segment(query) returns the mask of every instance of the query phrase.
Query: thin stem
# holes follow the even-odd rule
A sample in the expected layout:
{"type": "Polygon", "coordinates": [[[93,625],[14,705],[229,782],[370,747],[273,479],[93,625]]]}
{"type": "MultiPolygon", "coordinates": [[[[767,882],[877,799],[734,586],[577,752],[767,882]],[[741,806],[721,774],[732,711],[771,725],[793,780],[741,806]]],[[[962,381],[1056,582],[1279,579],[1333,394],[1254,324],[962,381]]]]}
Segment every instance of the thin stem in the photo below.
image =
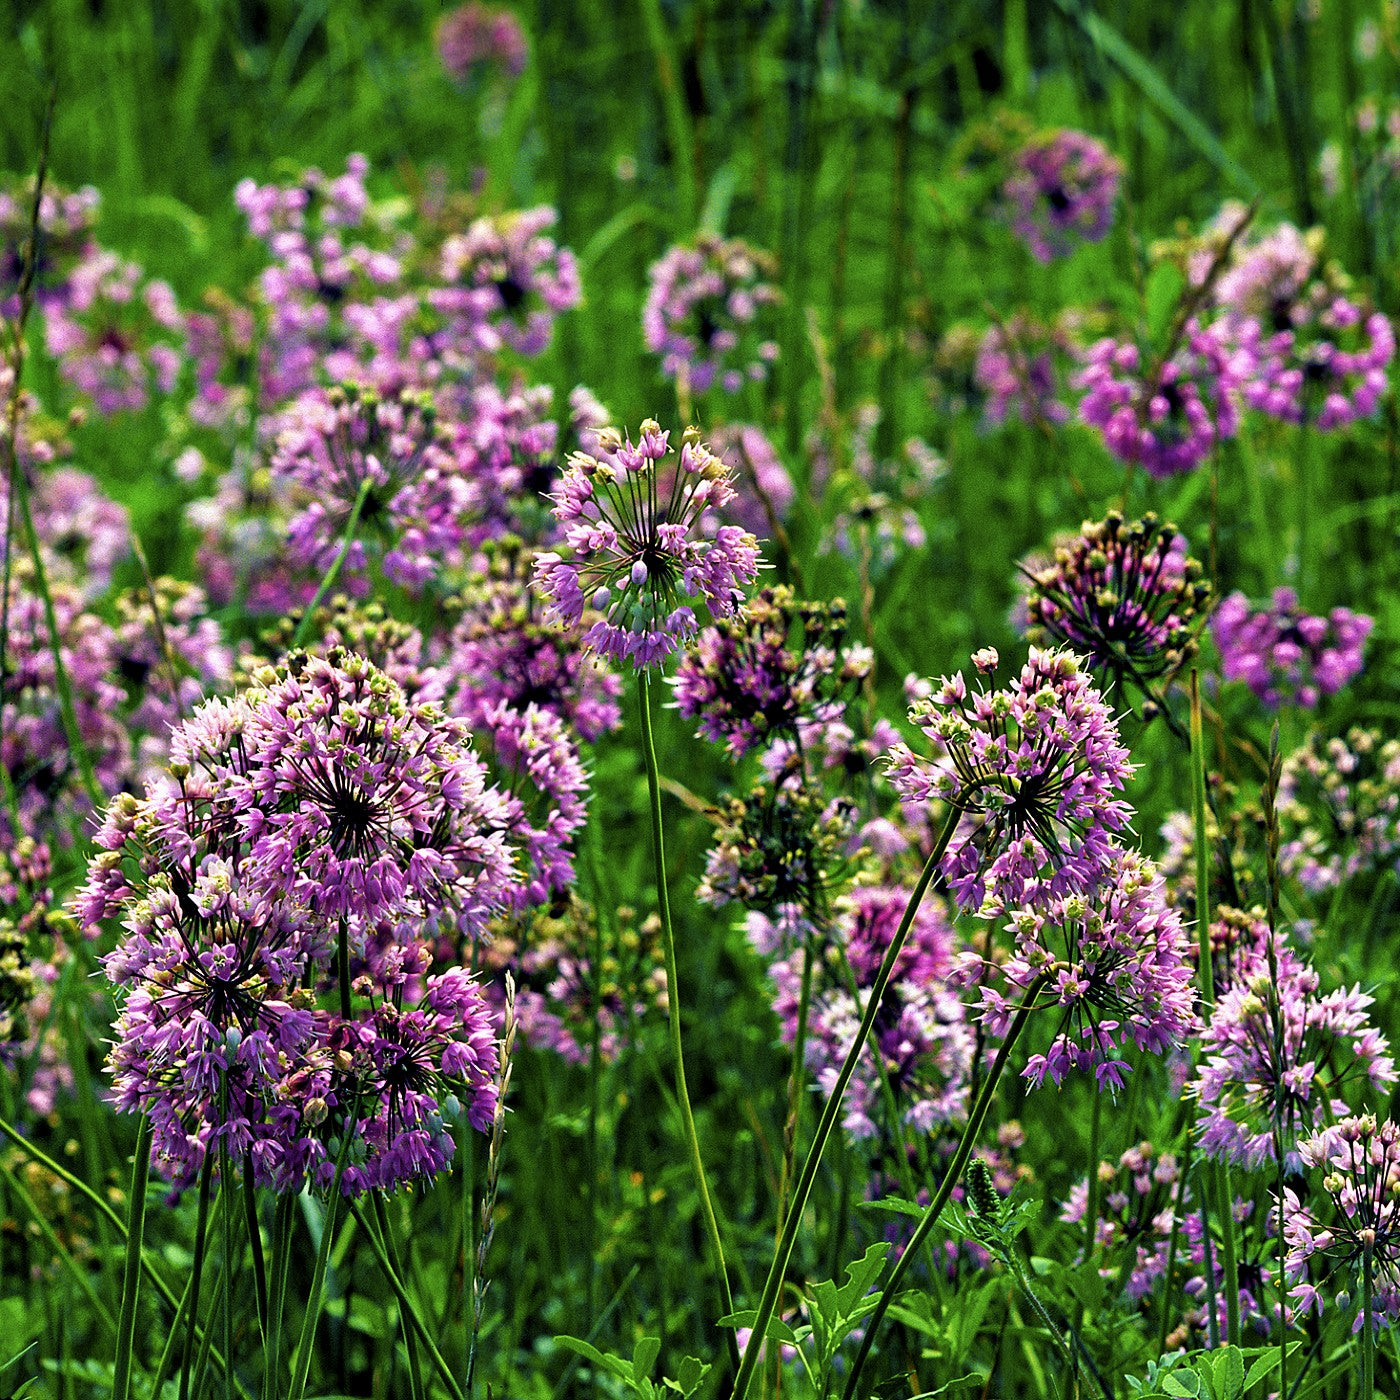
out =
{"type": "Polygon", "coordinates": [[[291,649],[301,645],[310,627],[315,614],[332,587],[353,544],[361,515],[372,484],[370,478],[362,481],[350,514],[341,544],[321,583],[298,623],[291,641],[291,649]]]}
{"type": "Polygon", "coordinates": [[[352,1109],[343,1128],[344,1138],[339,1152],[306,1306],[289,1396],[291,1400],[303,1400],[308,1378],[316,1331],[321,1311],[325,1273],[331,1247],[341,1194],[341,1186],[350,1146],[354,1133],[356,1110],[352,1109]]]}
{"type": "MultiPolygon", "coordinates": [[[[401,1314],[400,1321],[409,1367],[412,1400],[423,1400],[424,1390],[415,1328],[406,1318],[405,1302],[401,1299],[399,1305],[401,1314]]],[[[382,1192],[374,1191],[371,1196],[375,1222],[394,1275],[401,1276],[403,1271],[394,1236],[385,1206],[382,1192]]],[[[373,1247],[375,1234],[360,1220],[373,1247]]]]}
{"type": "Polygon", "coordinates": [[[351,1018],[348,937],[348,920],[343,914],[339,921],[337,939],[337,978],[339,985],[340,1012],[342,1020],[348,1022],[351,1018]]]}
{"type": "MultiPolygon", "coordinates": [[[[228,1195],[222,1214],[223,1271],[224,1283],[221,1311],[225,1354],[231,1358],[233,1354],[233,1294],[232,1279],[234,1244],[234,1224],[235,1210],[232,1196],[230,1166],[226,1138],[220,1138],[220,1183],[221,1197],[228,1195]]],[[[225,1400],[232,1400],[232,1367],[225,1368],[225,1400]]],[[[227,1122],[227,1081],[224,1090],[225,1099],[223,1114],[227,1122]]]]}
{"type": "Polygon", "coordinates": [[[143,1114],[140,1120],[133,1161],[128,1210],[127,1237],[122,1296],[113,1377],[112,1400],[129,1400],[134,1340],[138,1301],[147,1188],[149,1176],[152,1129],[149,1117],[143,1114]]]}
{"type": "Polygon", "coordinates": [[[260,1336],[265,1342],[268,1334],[269,1320],[269,1303],[266,1267],[262,1243],[251,1155],[246,1154],[243,1163],[243,1195],[245,1218],[253,1264],[255,1293],[260,1336]]]}
{"type": "Polygon", "coordinates": [[[200,1176],[197,1217],[188,1318],[186,1324],[179,1394],[179,1400],[189,1400],[191,1373],[195,1350],[196,1330],[199,1313],[199,1297],[207,1240],[213,1155],[206,1147],[205,1158],[200,1176]]]}
{"type": "Polygon", "coordinates": [[[1374,1400],[1375,1342],[1373,1322],[1374,1260],[1373,1254],[1374,1246],[1369,1240],[1363,1240],[1363,1319],[1361,1353],[1361,1400],[1374,1400]]]}
{"type": "Polygon", "coordinates": [[[431,1332],[408,1293],[405,1285],[386,1252],[384,1244],[364,1216],[358,1204],[352,1200],[349,1204],[351,1214],[364,1230],[372,1251],[399,1304],[402,1314],[423,1343],[444,1384],[454,1400],[465,1400],[465,1395],[436,1344],[431,1332]]]}
{"type": "Polygon", "coordinates": [[[1099,1177],[1099,1165],[1102,1116],[1102,1088],[1096,1077],[1093,1087],[1093,1101],[1090,1124],[1088,1154],[1088,1191],[1086,1203],[1086,1234],[1084,1248],[1084,1258],[1087,1263],[1092,1258],[1096,1239],[1096,1229],[1101,1206],[1101,1183],[1099,1177]]]}
{"type": "Polygon", "coordinates": [[[906,940],[915,915],[951,841],[962,812],[961,805],[954,805],[920,874],[900,922],[871,987],[864,1014],[826,1102],[795,1189],[784,1226],[760,1299],[752,1332],[735,1381],[733,1400],[745,1400],[796,1239],[797,1231],[816,1179],[822,1156],[841,1110],[843,1099],[872,1028],[899,955],[906,940]]]}
{"type": "Polygon", "coordinates": [[[853,1400],[863,1368],[872,1348],[881,1323],[894,1299],[904,1275],[934,1227],[958,1183],[991,1107],[999,1081],[1012,1050],[1024,1031],[1041,990],[1050,979],[1051,972],[1041,974],[1031,985],[1012,1022],[974,1105],[954,1155],[935,1195],[891,1273],[867,1322],[862,1340],[843,1391],[843,1400],[853,1400]]]}
{"type": "MultiPolygon", "coordinates": [[[[734,1307],[720,1234],[707,1183],[686,1081],[680,1018],[680,998],[674,937],[667,881],[659,775],[654,739],[649,674],[645,669],[640,672],[639,691],[643,739],[643,754],[647,768],[658,905],[662,928],[667,987],[668,1022],[677,1096],[681,1112],[691,1167],[698,1193],[704,1225],[716,1266],[725,1315],[733,1315],[734,1307]]],[[[741,1367],[734,1331],[726,1329],[726,1341],[731,1367],[737,1372],[741,1367]]]]}
{"type": "Polygon", "coordinates": [[[281,1336],[286,1298],[296,1194],[285,1190],[278,1196],[274,1214],[273,1233],[274,1271],[269,1308],[269,1325],[265,1343],[264,1366],[264,1391],[269,1400],[276,1400],[280,1390],[281,1356],[281,1336]]]}

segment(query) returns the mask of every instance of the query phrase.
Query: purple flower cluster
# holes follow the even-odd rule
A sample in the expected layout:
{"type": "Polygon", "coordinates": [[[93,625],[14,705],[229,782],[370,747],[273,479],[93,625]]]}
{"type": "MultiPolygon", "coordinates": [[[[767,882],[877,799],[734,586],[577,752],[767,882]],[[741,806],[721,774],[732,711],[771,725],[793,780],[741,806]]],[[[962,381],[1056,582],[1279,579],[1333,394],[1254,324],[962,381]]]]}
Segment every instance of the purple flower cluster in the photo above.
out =
{"type": "Polygon", "coordinates": [[[574,453],[553,500],[555,516],[564,527],[565,555],[552,551],[536,557],[536,579],[550,603],[550,614],[566,626],[577,627],[589,606],[602,615],[583,635],[584,644],[598,653],[640,669],[661,663],[700,629],[691,603],[703,603],[716,618],[732,615],[759,570],[757,539],[737,526],[721,525],[710,538],[701,537],[697,524],[708,511],[724,507],[733,496],[728,469],[687,429],[678,459],[667,472],[662,466],[670,454],[669,435],[652,420],[645,420],[636,445],[607,430],[598,434],[599,454],[574,453]]]}
{"type": "Polygon", "coordinates": [[[985,417],[989,423],[999,425],[1013,418],[1025,423],[1047,425],[1065,422],[1069,410],[1062,401],[1059,364],[1071,351],[1071,345],[1061,328],[1047,328],[1020,312],[1006,321],[989,326],[981,337],[972,374],[977,388],[985,399],[985,417]]]}
{"type": "MultiPolygon", "coordinates": [[[[93,232],[100,201],[99,191],[90,186],[74,191],[64,190],[48,180],[41,195],[33,289],[34,300],[41,308],[65,301],[74,269],[93,253],[95,246],[93,232]]],[[[18,316],[18,293],[29,236],[33,201],[32,181],[24,181],[0,190],[0,315],[11,321],[18,316]]]]}
{"type": "Polygon", "coordinates": [[[1196,635],[1205,620],[1211,593],[1198,562],[1188,557],[1186,540],[1170,524],[1162,524],[1153,514],[1130,523],[1115,511],[1101,522],[1085,522],[1078,534],[1055,546],[1053,559],[1022,568],[1027,580],[1025,606],[1028,638],[1038,644],[1066,645],[1083,654],[1090,666],[1139,684],[1173,674],[1196,652],[1196,635]]]}
{"type": "Polygon", "coordinates": [[[1048,1075],[1058,1086],[1070,1068],[1094,1072],[1100,1087],[1120,1088],[1128,1066],[1119,1050],[1129,1039],[1144,1052],[1161,1054],[1174,1048],[1195,1029],[1194,973],[1189,956],[1190,940],[1177,910],[1167,903],[1163,881],[1150,861],[1134,852],[1119,852],[1090,894],[1059,895],[1012,913],[1013,952],[1000,971],[1012,991],[1012,999],[989,986],[983,986],[983,1014],[995,1034],[1003,1035],[1013,1013],[1013,1002],[1031,991],[1036,981],[1049,977],[1036,1007],[1058,1012],[1058,1023],[1048,1051],[1030,1056],[1024,1075],[1038,1087],[1048,1075]]]}
{"type": "MultiPolygon", "coordinates": [[[[966,1116],[974,1040],[962,1004],[945,979],[952,963],[953,931],[940,902],[927,898],[918,911],[877,1015],[869,1046],[880,1055],[901,1121],[920,1134],[966,1116]]],[[[909,893],[902,888],[874,886],[854,890],[849,905],[824,937],[821,930],[810,930],[809,943],[814,963],[806,1052],[807,1065],[824,1091],[829,1093],[856,1033],[875,976],[905,908],[909,893]]],[[[867,1060],[861,1062],[846,1094],[843,1126],[854,1140],[877,1137],[885,1110],[880,1072],[867,1060]]],[[[777,993],[774,1002],[785,1044],[795,1044],[802,972],[802,951],[794,947],[770,966],[777,993]]]]}
{"type": "Polygon", "coordinates": [[[1084,242],[1099,242],[1111,229],[1122,166],[1100,141],[1079,130],[1063,129],[1032,137],[1014,157],[1014,167],[1002,187],[1002,199],[1010,225],[1041,263],[1067,255],[1084,242]]]}
{"type": "Polygon", "coordinates": [[[776,268],[770,255],[739,240],[725,240],[711,234],[700,234],[693,244],[673,246],[650,270],[650,288],[643,312],[642,325],[647,348],[662,358],[662,372],[673,379],[684,375],[691,391],[702,394],[717,384],[728,394],[736,394],[747,381],[762,381],[777,357],[777,345],[771,340],[759,339],[758,329],[764,309],[776,304],[780,296],[772,281],[776,268]]]}
{"type": "Polygon", "coordinates": [[[1335,607],[1327,618],[1300,613],[1296,592],[1283,586],[1274,591],[1271,607],[1254,611],[1244,594],[1235,592],[1221,602],[1212,620],[1213,637],[1222,657],[1222,674],[1226,680],[1243,680],[1262,702],[1274,709],[1286,704],[1314,709],[1324,695],[1334,694],[1362,670],[1364,646],[1373,626],[1373,619],[1344,607],[1335,607]]]}
{"type": "Polygon", "coordinates": [[[1322,430],[1336,429],[1374,413],[1387,386],[1387,368],[1395,354],[1395,335],[1387,317],[1378,312],[1367,313],[1343,292],[1339,275],[1324,265],[1320,240],[1284,223],[1239,251],[1214,288],[1215,299],[1222,312],[1222,329],[1252,366],[1241,386],[1246,403],[1271,417],[1293,423],[1310,423],[1322,430]]]}
{"type": "MultiPolygon", "coordinates": [[[[928,738],[933,754],[921,757],[901,742],[891,752],[889,777],[905,802],[920,808],[935,800],[958,806],[966,816],[942,864],[957,905],[964,910],[1014,908],[1092,891],[1119,859],[1118,837],[1127,830],[1132,809],[1117,796],[1133,769],[1111,713],[1072,654],[1032,649],[1021,673],[1005,689],[970,691],[961,673],[944,679],[910,710],[910,718],[928,738]]],[[[973,658],[981,671],[994,671],[997,657],[992,651],[973,658]]]]}
{"type": "Polygon", "coordinates": [[[306,1178],[328,1182],[347,1133],[356,1150],[343,1179],[348,1192],[440,1171],[452,1154],[449,1122],[465,1099],[468,1121],[483,1128],[494,1112],[496,1053],[491,1017],[478,989],[459,967],[430,976],[424,932],[446,925],[475,937],[508,898],[517,879],[507,844],[508,806],[468,747],[466,728],[429,705],[409,703],[397,685],[363,658],[334,650],[326,660],[295,655],[283,669],[267,668],[237,699],[208,701],[172,733],[170,767],[138,797],[124,794],[109,806],[76,911],[90,929],[120,915],[123,937],[103,965],[114,986],[125,991],[110,1057],[118,1105],[151,1115],[158,1159],[174,1178],[187,1182],[216,1142],[260,1180],[286,1190],[306,1178]],[[339,1013],[326,1009],[331,991],[339,992],[339,1013]]]}
{"type": "Polygon", "coordinates": [[[363,571],[367,563],[363,536],[381,541],[383,572],[392,580],[417,591],[460,557],[474,495],[470,481],[460,472],[447,426],[439,422],[430,397],[407,389],[388,397],[350,383],[325,392],[313,390],[296,399],[285,412],[271,463],[273,475],[292,483],[304,505],[290,518],[287,538],[295,555],[323,574],[341,545],[349,519],[358,503],[363,526],[345,562],[354,573],[363,571]]]}
{"type": "Polygon", "coordinates": [[[1325,740],[1316,732],[1282,763],[1278,800],[1282,839],[1279,854],[1280,868],[1313,894],[1334,890],[1358,876],[1400,867],[1400,739],[1387,737],[1378,730],[1354,727],[1344,736],[1325,740]]]}
{"type": "Polygon", "coordinates": [[[1241,378],[1240,366],[1215,328],[1203,326],[1193,318],[1183,329],[1181,345],[1165,358],[1144,363],[1144,355],[1135,342],[1104,338],[1088,350],[1084,367],[1074,381],[1084,392],[1079,411],[1082,421],[1100,430],[1108,449],[1125,463],[1141,463],[1152,476],[1160,478],[1193,469],[1208,457],[1219,442],[1234,436],[1240,423],[1235,397],[1241,378]]]}
{"type": "Polygon", "coordinates": [[[511,78],[518,78],[524,71],[528,56],[528,42],[517,18],[509,9],[491,7],[474,0],[468,0],[440,17],[436,29],[436,41],[439,58],[445,71],[459,83],[468,83],[481,69],[495,67],[511,78]]]}
{"type": "MultiPolygon", "coordinates": [[[[1303,1314],[1324,1311],[1324,1301],[1318,1285],[1341,1275],[1338,1302],[1343,1306],[1369,1284],[1374,1327],[1400,1322],[1400,1124],[1370,1115],[1344,1118],[1313,1133],[1299,1144],[1299,1155],[1307,1168],[1324,1173],[1322,1187],[1332,1207],[1330,1220],[1325,1220],[1290,1187],[1284,1193],[1284,1236],[1290,1292],[1303,1314]],[[1323,1266],[1321,1277],[1311,1274],[1315,1264],[1323,1266]]],[[[1364,1310],[1358,1305],[1353,1331],[1364,1326],[1364,1310]]]]}
{"type": "Polygon", "coordinates": [[[869,675],[873,661],[868,648],[846,644],[846,608],[841,599],[829,604],[799,603],[788,586],[764,589],[735,616],[706,628],[681,660],[674,679],[677,707],[684,718],[699,720],[699,734],[724,746],[737,759],[755,745],[780,738],[797,739],[801,725],[824,726],[841,718],[849,692],[869,675]]]}
{"type": "Polygon", "coordinates": [[[556,317],[580,304],[581,289],[575,256],[546,234],[558,218],[552,208],[541,206],[496,218],[476,218],[464,232],[447,236],[441,248],[440,286],[429,294],[430,305],[444,318],[449,336],[461,344],[473,344],[479,352],[493,353],[505,344],[523,355],[538,355],[548,346],[556,317]]]}
{"type": "Polygon", "coordinates": [[[1386,1039],[1371,1023],[1368,1013],[1373,999],[1356,987],[1323,993],[1317,972],[1285,945],[1276,948],[1276,979],[1262,958],[1221,995],[1201,1040],[1205,1057],[1192,1088],[1199,1105],[1200,1144],[1207,1154],[1253,1167],[1276,1160],[1275,1134],[1287,1168],[1297,1169],[1299,1133],[1324,1115],[1347,1113],[1344,1091],[1362,1083],[1377,1091],[1390,1088],[1396,1078],[1386,1039]]]}

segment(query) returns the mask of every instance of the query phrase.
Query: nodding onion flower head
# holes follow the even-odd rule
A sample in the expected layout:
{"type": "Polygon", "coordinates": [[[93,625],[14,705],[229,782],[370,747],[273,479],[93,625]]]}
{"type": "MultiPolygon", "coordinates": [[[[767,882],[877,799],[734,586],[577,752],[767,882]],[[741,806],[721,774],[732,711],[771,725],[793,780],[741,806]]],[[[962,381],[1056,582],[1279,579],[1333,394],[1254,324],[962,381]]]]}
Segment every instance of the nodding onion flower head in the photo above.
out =
{"type": "MultiPolygon", "coordinates": [[[[1323,1301],[1316,1283],[1309,1279],[1309,1260],[1325,1261],[1327,1278],[1342,1275],[1338,1302],[1357,1297],[1365,1283],[1367,1254],[1370,1258],[1373,1327],[1400,1321],[1400,1125],[1368,1115],[1345,1118],[1312,1134],[1298,1145],[1305,1166],[1324,1171],[1322,1186],[1333,1207],[1332,1219],[1325,1225],[1292,1188],[1284,1191],[1283,1228],[1290,1293],[1305,1314],[1311,1307],[1322,1313],[1323,1301]]],[[[1358,1306],[1353,1331],[1364,1326],[1364,1310],[1358,1306]]]]}
{"type": "Polygon", "coordinates": [[[1090,668],[1131,680],[1141,688],[1148,681],[1175,674],[1197,649],[1197,634],[1205,620],[1212,592],[1199,563],[1187,556],[1187,540],[1152,514],[1128,523],[1119,512],[1111,512],[1103,521],[1083,523],[1080,533],[1057,545],[1052,560],[1037,568],[1022,566],[1026,579],[1026,612],[1031,640],[1066,645],[1085,656],[1090,668]]]}
{"type": "Polygon", "coordinates": [[[616,661],[630,661],[638,670],[660,664],[700,630],[692,604],[702,603],[715,618],[732,616],[758,571],[759,555],[756,537],[734,525],[722,525],[706,538],[697,527],[705,513],[728,504],[734,493],[727,466],[700,442],[697,429],[686,430],[677,460],[667,467],[671,436],[653,420],[645,420],[636,443],[607,428],[598,434],[598,454],[573,453],[553,499],[554,516],[563,526],[565,553],[549,552],[536,557],[536,577],[549,600],[551,616],[568,627],[578,624],[587,606],[602,615],[583,636],[584,645],[616,661]]]}
{"type": "MultiPolygon", "coordinates": [[[[1116,721],[1081,663],[1070,653],[1031,649],[1023,670],[1004,688],[970,690],[961,672],[940,681],[909,713],[931,744],[931,756],[917,755],[904,743],[890,751],[890,779],[905,802],[916,808],[937,800],[960,809],[965,816],[943,860],[942,869],[954,899],[962,910],[1038,907],[1049,900],[1092,891],[1121,853],[1116,839],[1128,828],[1133,809],[1116,795],[1135,768],[1119,739],[1116,721]]],[[[999,663],[996,652],[988,647],[972,658],[979,671],[989,676],[999,663]]]]}

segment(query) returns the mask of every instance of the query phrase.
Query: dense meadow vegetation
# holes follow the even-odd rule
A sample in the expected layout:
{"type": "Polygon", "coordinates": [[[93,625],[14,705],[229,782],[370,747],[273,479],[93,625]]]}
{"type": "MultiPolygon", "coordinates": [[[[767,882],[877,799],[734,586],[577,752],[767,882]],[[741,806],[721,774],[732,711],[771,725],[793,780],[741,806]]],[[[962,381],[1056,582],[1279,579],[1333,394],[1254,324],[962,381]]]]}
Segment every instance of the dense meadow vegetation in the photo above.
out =
{"type": "Polygon", "coordinates": [[[1400,898],[1400,474],[1393,315],[1400,314],[1400,9],[1395,1],[577,0],[450,8],[399,0],[53,0],[8,7],[0,66],[0,806],[0,1397],[702,1397],[1334,1397],[1400,1394],[1400,1102],[1392,1053],[1400,898]]]}

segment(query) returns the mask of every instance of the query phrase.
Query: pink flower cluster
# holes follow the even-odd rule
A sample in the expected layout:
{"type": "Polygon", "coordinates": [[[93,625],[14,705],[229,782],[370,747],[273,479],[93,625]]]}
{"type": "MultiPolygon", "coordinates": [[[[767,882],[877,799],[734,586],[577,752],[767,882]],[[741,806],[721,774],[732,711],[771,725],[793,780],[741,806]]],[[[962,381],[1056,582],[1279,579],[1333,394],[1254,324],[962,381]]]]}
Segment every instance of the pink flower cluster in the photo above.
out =
{"type": "Polygon", "coordinates": [[[1259,699],[1272,708],[1287,704],[1313,709],[1324,695],[1334,694],[1362,670],[1364,646],[1374,624],[1372,618],[1343,607],[1334,608],[1327,618],[1300,613],[1295,591],[1282,586],[1274,591],[1271,607],[1254,610],[1243,593],[1235,592],[1222,601],[1212,620],[1213,637],[1221,655],[1224,679],[1244,681],[1259,699]]]}

